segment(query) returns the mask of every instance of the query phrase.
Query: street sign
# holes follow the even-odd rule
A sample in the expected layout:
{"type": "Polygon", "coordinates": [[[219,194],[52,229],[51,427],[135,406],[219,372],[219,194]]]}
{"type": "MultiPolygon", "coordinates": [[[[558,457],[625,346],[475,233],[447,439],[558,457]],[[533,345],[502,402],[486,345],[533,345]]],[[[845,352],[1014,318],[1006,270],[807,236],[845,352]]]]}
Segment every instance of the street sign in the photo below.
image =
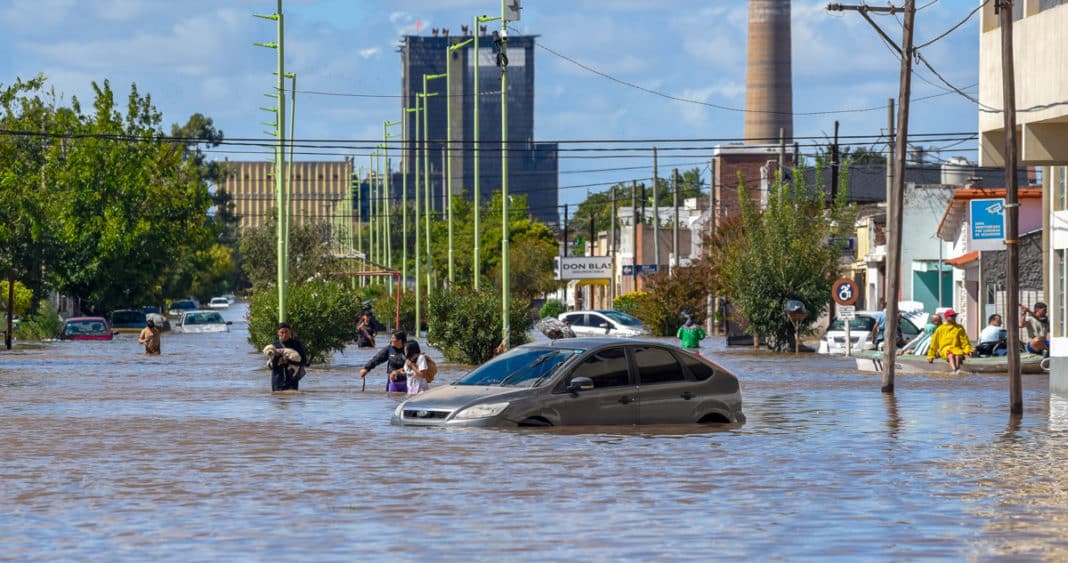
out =
{"type": "Polygon", "coordinates": [[[650,264],[646,265],[622,265],[622,276],[631,276],[635,274],[635,268],[638,275],[655,274],[658,272],[658,264],[650,264]]]}
{"type": "Polygon", "coordinates": [[[856,315],[856,310],[855,306],[849,305],[840,305],[838,308],[838,318],[845,320],[851,320],[855,319],[856,315]]]}
{"type": "Polygon", "coordinates": [[[832,297],[837,305],[854,305],[859,297],[859,290],[856,283],[852,279],[843,277],[836,280],[832,287],[832,297]]]}
{"type": "Polygon", "coordinates": [[[969,232],[971,240],[968,246],[970,250],[1003,250],[1005,246],[1005,204],[1004,199],[978,199],[970,201],[970,228],[969,232]]]}

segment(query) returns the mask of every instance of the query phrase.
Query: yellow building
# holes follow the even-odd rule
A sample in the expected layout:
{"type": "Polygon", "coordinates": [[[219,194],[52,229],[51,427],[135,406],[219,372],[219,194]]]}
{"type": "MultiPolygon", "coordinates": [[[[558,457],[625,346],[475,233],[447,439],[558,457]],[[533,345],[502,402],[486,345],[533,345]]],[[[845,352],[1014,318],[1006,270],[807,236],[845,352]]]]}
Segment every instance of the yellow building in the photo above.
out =
{"type": "MultiPolygon", "coordinates": [[[[292,164],[292,186],[290,192],[291,225],[330,222],[339,206],[351,195],[352,162],[347,159],[343,161],[299,161],[292,164]]],[[[272,162],[254,161],[250,162],[226,162],[230,172],[222,186],[232,197],[235,213],[240,219],[240,228],[258,226],[274,215],[276,206],[274,173],[276,168],[272,162]]]]}

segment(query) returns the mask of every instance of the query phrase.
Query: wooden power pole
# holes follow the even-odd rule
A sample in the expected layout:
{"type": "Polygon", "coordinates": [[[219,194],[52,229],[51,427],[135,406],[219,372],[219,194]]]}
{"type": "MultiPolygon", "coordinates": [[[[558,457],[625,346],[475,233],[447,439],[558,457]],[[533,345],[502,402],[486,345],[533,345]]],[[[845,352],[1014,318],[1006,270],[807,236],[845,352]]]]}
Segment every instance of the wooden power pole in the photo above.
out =
{"type": "MultiPolygon", "coordinates": [[[[1018,198],[1016,124],[1013,54],[1013,33],[1012,0],[995,0],[995,10],[999,11],[1002,45],[1001,57],[1003,85],[1003,106],[1005,157],[1004,161],[1006,190],[1005,218],[1006,270],[1006,315],[1014,315],[1019,307],[1019,243],[1018,239],[1019,221],[1019,207],[1018,198]]],[[[1010,383],[1010,414],[1023,415],[1019,337],[1019,325],[1011,321],[1007,326],[1008,372],[1010,383]]]]}
{"type": "Polygon", "coordinates": [[[876,7],[860,5],[828,4],[828,11],[854,10],[861,14],[887,42],[898,50],[901,59],[898,102],[897,133],[895,148],[895,164],[894,185],[887,203],[887,223],[886,288],[885,292],[886,310],[884,349],[883,375],[881,389],[885,393],[893,393],[897,343],[895,337],[899,323],[898,314],[899,310],[898,301],[901,284],[901,235],[908,127],[915,12],[915,0],[906,0],[903,7],[876,7]],[[868,12],[887,13],[904,13],[902,44],[900,48],[870,17],[868,12]]]}

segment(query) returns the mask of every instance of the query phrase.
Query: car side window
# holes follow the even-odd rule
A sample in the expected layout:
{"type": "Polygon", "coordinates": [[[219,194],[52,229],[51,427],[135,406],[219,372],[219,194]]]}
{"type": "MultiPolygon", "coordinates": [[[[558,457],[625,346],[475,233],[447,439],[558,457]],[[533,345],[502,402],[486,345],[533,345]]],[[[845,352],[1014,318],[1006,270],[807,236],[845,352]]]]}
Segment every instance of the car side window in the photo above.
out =
{"type": "Polygon", "coordinates": [[[692,375],[699,381],[705,381],[714,375],[715,371],[712,367],[698,359],[687,355],[682,355],[682,362],[689,370],[692,375]]]}
{"type": "Polygon", "coordinates": [[[572,326],[586,326],[586,316],[583,314],[576,314],[565,317],[571,321],[572,326]]]}
{"type": "Polygon", "coordinates": [[[617,387],[630,385],[629,372],[625,351],[623,347],[615,347],[602,350],[585,359],[571,374],[571,379],[578,377],[588,377],[594,382],[594,388],[617,387]]]}
{"type": "Polygon", "coordinates": [[[655,347],[634,347],[633,351],[641,385],[651,385],[683,381],[687,380],[684,371],[678,361],[668,350],[655,347]]]}

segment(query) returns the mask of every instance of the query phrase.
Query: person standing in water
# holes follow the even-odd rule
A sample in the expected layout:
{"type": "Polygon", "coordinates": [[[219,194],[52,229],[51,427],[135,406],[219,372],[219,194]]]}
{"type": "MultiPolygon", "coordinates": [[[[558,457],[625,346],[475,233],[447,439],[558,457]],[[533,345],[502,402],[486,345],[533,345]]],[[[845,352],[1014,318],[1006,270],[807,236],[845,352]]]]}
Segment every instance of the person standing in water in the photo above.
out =
{"type": "Polygon", "coordinates": [[[161,327],[157,327],[152,319],[146,320],[146,326],[141,332],[139,336],[138,343],[145,345],[145,353],[151,355],[157,355],[161,353],[161,327]]]}
{"type": "Polygon", "coordinates": [[[705,337],[705,333],[701,327],[693,321],[692,316],[688,313],[683,313],[685,320],[684,324],[678,330],[676,336],[680,339],[682,348],[699,355],[700,353],[700,343],[705,337]]]}

